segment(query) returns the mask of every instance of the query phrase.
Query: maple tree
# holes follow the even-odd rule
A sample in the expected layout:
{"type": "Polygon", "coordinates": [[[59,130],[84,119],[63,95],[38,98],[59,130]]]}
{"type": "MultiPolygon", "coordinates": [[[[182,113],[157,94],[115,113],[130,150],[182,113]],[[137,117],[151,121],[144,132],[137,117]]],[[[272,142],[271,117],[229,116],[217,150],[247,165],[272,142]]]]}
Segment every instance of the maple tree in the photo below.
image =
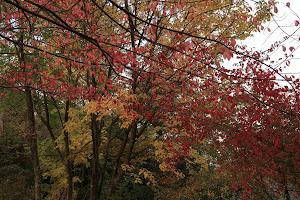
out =
{"type": "Polygon", "coordinates": [[[42,122],[49,133],[54,150],[61,162],[51,163],[52,158],[42,160],[43,175],[60,184],[54,185],[51,198],[58,198],[63,192],[67,199],[73,199],[74,185],[83,180],[75,175],[78,168],[89,168],[91,173],[89,194],[91,199],[98,199],[103,193],[104,182],[109,184],[106,195],[109,200],[126,174],[131,173],[137,183],[143,179],[155,187],[157,183],[152,172],[142,165],[146,159],[155,159],[159,164],[159,169],[179,177],[185,176],[176,166],[186,157],[197,163],[201,160],[194,148],[210,137],[220,150],[222,170],[235,170],[237,176],[233,178],[232,188],[237,190],[237,184],[243,189],[245,198],[252,198],[250,180],[276,182],[278,188],[287,188],[287,180],[296,180],[299,169],[299,135],[297,129],[298,123],[298,95],[299,81],[281,75],[280,71],[267,64],[269,52],[251,51],[237,44],[235,40],[248,38],[254,30],[262,29],[261,23],[271,19],[271,8],[276,14],[277,8],[274,1],[259,1],[253,9],[244,1],[221,0],[211,1],[104,1],[55,1],[29,0],[19,1],[1,0],[1,44],[8,48],[15,45],[16,52],[9,52],[16,61],[2,66],[1,87],[18,89],[26,94],[33,158],[35,159],[36,199],[41,199],[39,159],[37,149],[36,117],[42,122]],[[240,62],[233,70],[222,65],[222,60],[230,60],[235,56],[240,62]],[[278,75],[290,85],[283,87],[274,82],[278,75]],[[146,154],[146,150],[155,152],[146,154]],[[84,166],[87,162],[91,166],[84,166]]]}

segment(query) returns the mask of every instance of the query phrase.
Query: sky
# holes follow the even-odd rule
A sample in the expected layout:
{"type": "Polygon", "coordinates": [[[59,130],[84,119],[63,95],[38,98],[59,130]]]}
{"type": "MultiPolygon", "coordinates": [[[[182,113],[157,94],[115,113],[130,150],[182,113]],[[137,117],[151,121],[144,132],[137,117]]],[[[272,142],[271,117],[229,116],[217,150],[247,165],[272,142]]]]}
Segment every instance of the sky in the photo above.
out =
{"type": "MultiPolygon", "coordinates": [[[[274,42],[282,40],[286,36],[291,36],[283,43],[286,48],[286,52],[290,53],[289,49],[292,45],[295,49],[293,53],[294,57],[290,61],[290,66],[283,69],[282,73],[289,75],[293,74],[296,77],[300,77],[300,25],[295,27],[295,21],[298,20],[300,21],[300,0],[279,0],[279,4],[277,4],[278,9],[278,13],[273,17],[272,21],[262,25],[265,27],[264,31],[255,33],[254,36],[243,41],[239,41],[243,44],[246,45],[250,48],[254,46],[256,50],[265,50],[269,49],[274,42]],[[286,2],[290,2],[290,8],[286,7],[286,2]],[[267,31],[267,27],[271,29],[271,32],[267,31]]],[[[277,61],[284,53],[281,46],[278,50],[273,53],[271,59],[277,61]]],[[[284,63],[279,66],[283,66],[286,64],[284,63]]],[[[276,67],[277,65],[272,64],[276,67]]]]}

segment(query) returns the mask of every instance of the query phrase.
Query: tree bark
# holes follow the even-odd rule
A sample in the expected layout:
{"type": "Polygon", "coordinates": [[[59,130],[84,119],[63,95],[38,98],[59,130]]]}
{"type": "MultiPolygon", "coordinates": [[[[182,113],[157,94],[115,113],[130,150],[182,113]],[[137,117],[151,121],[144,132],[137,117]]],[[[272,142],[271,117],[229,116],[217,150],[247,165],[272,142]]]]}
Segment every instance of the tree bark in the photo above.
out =
{"type": "Polygon", "coordinates": [[[38,155],[37,140],[36,127],[33,104],[31,91],[29,87],[25,87],[25,91],[27,107],[29,125],[30,135],[30,148],[32,155],[33,166],[34,172],[34,178],[35,188],[34,192],[35,200],[40,200],[42,199],[41,192],[41,173],[39,159],[38,155]]]}
{"type": "Polygon", "coordinates": [[[119,117],[115,117],[117,118],[113,119],[110,125],[110,127],[108,131],[108,137],[107,141],[104,155],[104,159],[100,174],[99,191],[98,191],[100,196],[101,195],[103,187],[103,185],[105,178],[107,163],[109,156],[109,150],[110,144],[112,140],[111,135],[112,137],[112,129],[116,122],[118,121],[119,117]]]}
{"type": "MultiPolygon", "coordinates": [[[[125,159],[124,164],[129,165],[130,163],[131,158],[135,142],[136,142],[137,130],[137,125],[135,121],[132,125],[131,131],[131,135],[129,144],[128,149],[128,150],[125,155],[125,159]]],[[[107,200],[110,200],[112,197],[115,190],[122,179],[125,173],[125,171],[123,170],[119,170],[119,172],[114,174],[113,175],[111,184],[109,190],[107,198],[107,200]]],[[[115,170],[116,170],[120,168],[120,164],[119,162],[117,166],[115,166],[115,170]]],[[[127,142],[127,137],[126,140],[127,142]]],[[[128,134],[127,135],[128,137],[128,134]]],[[[124,147],[125,149],[125,146],[124,147]]],[[[123,150],[124,152],[124,149],[123,150]]]]}
{"type": "MultiPolygon", "coordinates": [[[[24,88],[25,92],[28,118],[30,135],[30,148],[32,155],[33,166],[34,172],[34,188],[35,188],[34,192],[35,200],[40,200],[42,199],[41,190],[41,180],[42,182],[41,173],[39,160],[37,142],[36,123],[34,113],[34,109],[32,95],[31,90],[29,86],[26,86],[26,82],[24,88]]],[[[20,67],[23,63],[25,67],[25,58],[23,42],[23,32],[20,32],[20,36],[18,39],[19,43],[16,47],[16,51],[18,52],[20,67]]],[[[20,20],[20,24],[22,25],[22,20],[20,20]]],[[[24,68],[24,72],[26,76],[26,72],[24,68]]]]}
{"type": "Polygon", "coordinates": [[[3,133],[4,129],[3,131],[3,114],[1,111],[0,116],[0,143],[2,141],[3,133]]]}
{"type": "Polygon", "coordinates": [[[97,115],[93,114],[92,115],[91,129],[92,131],[92,139],[93,143],[92,150],[92,174],[91,179],[90,196],[90,200],[98,200],[99,196],[99,182],[100,176],[99,178],[100,172],[99,167],[99,156],[100,138],[100,134],[101,132],[98,126],[99,125],[97,122],[97,115]]]}
{"type": "MultiPolygon", "coordinates": [[[[67,175],[67,186],[68,184],[67,191],[67,198],[68,200],[72,200],[73,192],[73,179],[72,168],[72,164],[70,158],[70,151],[69,144],[70,146],[69,137],[69,133],[65,130],[64,129],[64,134],[65,152],[66,155],[65,160],[65,167],[67,175]]],[[[67,100],[65,110],[65,120],[64,118],[65,124],[69,119],[69,115],[68,117],[70,102],[71,101],[67,100]]]]}
{"type": "MultiPolygon", "coordinates": [[[[92,143],[92,173],[91,177],[90,196],[90,200],[98,200],[99,198],[99,194],[100,172],[99,153],[101,141],[101,134],[104,123],[102,119],[100,122],[97,119],[98,115],[96,114],[91,114],[91,123],[92,143]]],[[[96,88],[97,88],[97,84],[96,80],[94,76],[91,76],[91,85],[96,88]]],[[[89,77],[88,75],[87,80],[88,85],[90,84],[89,81],[89,77]]]]}

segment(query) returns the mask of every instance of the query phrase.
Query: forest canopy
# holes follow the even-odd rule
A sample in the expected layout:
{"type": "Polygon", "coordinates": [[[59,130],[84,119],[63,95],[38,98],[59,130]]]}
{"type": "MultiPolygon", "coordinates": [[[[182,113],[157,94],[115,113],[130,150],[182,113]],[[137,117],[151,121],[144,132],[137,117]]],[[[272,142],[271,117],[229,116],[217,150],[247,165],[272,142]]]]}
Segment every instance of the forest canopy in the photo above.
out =
{"type": "MultiPolygon", "coordinates": [[[[0,184],[0,199],[91,199],[281,199],[296,199],[300,196],[299,169],[300,165],[299,106],[299,79],[281,72],[292,61],[296,46],[287,46],[283,43],[296,35],[288,35],[277,40],[266,52],[248,48],[239,42],[250,37],[256,32],[270,29],[265,23],[274,20],[279,3],[272,0],[249,1],[245,0],[166,0],[162,1],[126,0],[0,0],[0,88],[1,92],[0,127],[0,175],[2,180],[0,184]],[[271,55],[277,51],[282,55],[280,62],[271,60],[271,55]]],[[[299,18],[292,22],[293,27],[299,27],[299,18]]],[[[293,12],[291,2],[284,7],[293,12]]]]}

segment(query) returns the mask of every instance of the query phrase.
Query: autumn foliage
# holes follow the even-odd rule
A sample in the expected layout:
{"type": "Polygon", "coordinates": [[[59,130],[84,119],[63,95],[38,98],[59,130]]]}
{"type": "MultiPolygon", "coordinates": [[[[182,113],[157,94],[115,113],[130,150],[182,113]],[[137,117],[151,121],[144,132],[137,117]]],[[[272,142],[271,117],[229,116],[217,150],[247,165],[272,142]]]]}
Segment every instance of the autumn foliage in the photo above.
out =
{"type": "MultiPolygon", "coordinates": [[[[262,23],[271,20],[272,14],[279,12],[274,1],[259,1],[252,7],[245,1],[220,0],[196,1],[156,1],[44,0],[27,0],[21,1],[1,0],[0,42],[1,46],[1,86],[5,91],[11,89],[25,94],[28,117],[28,133],[35,178],[35,199],[42,199],[41,184],[51,180],[43,194],[49,199],[81,199],[85,198],[96,199],[113,199],[126,180],[132,178],[136,184],[144,185],[159,194],[158,198],[175,199],[160,191],[170,186],[172,191],[181,179],[191,184],[204,177],[204,172],[211,173],[211,162],[220,175],[212,174],[210,178],[223,184],[226,179],[231,184],[223,188],[239,193],[233,197],[248,199],[270,198],[275,195],[290,198],[299,195],[300,140],[299,133],[299,80],[281,74],[282,67],[276,68],[270,60],[272,52],[279,49],[286,53],[286,64],[293,55],[294,47],[287,48],[278,43],[265,52],[248,49],[237,41],[250,37],[253,32],[264,30],[262,23]],[[285,83],[278,84],[278,78],[285,83]],[[55,156],[41,156],[50,153],[55,156]]],[[[184,188],[190,194],[197,194],[196,186],[184,188]]],[[[297,19],[293,26],[300,26],[297,19]]]]}

